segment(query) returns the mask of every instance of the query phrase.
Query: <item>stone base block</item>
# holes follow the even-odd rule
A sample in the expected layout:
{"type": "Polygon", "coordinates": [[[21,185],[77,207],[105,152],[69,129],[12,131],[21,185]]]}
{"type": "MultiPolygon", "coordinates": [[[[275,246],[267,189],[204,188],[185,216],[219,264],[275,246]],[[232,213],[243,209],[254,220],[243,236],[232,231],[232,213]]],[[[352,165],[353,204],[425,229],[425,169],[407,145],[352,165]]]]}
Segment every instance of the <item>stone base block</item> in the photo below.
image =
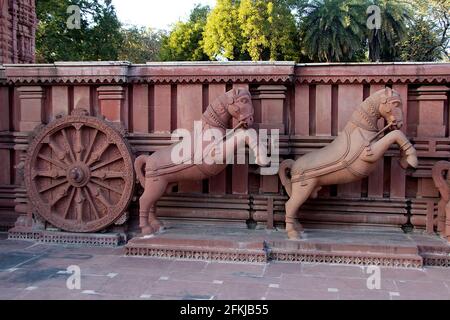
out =
{"type": "Polygon", "coordinates": [[[13,228],[8,231],[8,239],[13,240],[28,240],[43,243],[77,245],[97,246],[108,247],[115,247],[121,245],[123,237],[117,233],[108,233],[102,234],[88,233],[84,234],[80,233],[75,233],[52,231],[43,231],[20,228],[13,228]]]}
{"type": "Polygon", "coordinates": [[[144,256],[173,259],[185,259],[194,260],[263,263],[270,261],[340,264],[367,266],[371,265],[388,267],[411,268],[421,268],[426,265],[450,266],[450,245],[443,239],[421,233],[405,234],[401,231],[346,230],[306,229],[301,240],[287,240],[283,230],[270,230],[260,229],[256,230],[236,229],[224,226],[185,224],[173,221],[163,233],[147,237],[135,237],[126,244],[124,253],[128,256],[144,256]]]}

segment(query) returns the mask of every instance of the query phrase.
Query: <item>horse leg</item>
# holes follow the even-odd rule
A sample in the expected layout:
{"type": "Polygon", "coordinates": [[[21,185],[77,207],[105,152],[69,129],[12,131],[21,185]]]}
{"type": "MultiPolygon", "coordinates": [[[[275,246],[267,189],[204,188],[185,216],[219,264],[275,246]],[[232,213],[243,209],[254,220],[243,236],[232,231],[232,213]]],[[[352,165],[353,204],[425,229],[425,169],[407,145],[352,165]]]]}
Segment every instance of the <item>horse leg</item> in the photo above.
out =
{"type": "Polygon", "coordinates": [[[417,153],[415,149],[404,134],[404,133],[399,130],[394,130],[376,142],[369,146],[366,150],[366,154],[362,156],[362,159],[366,161],[371,163],[375,162],[382,157],[391,145],[395,143],[399,145],[402,155],[400,162],[400,164],[403,168],[407,168],[410,164],[414,169],[418,164],[417,153]]]}
{"type": "Polygon", "coordinates": [[[165,191],[167,186],[167,182],[160,180],[153,180],[147,179],[145,185],[144,192],[140,199],[140,226],[142,233],[146,235],[151,234],[157,232],[161,229],[162,225],[157,219],[155,213],[155,205],[157,200],[163,195],[165,191]]]}
{"type": "Polygon", "coordinates": [[[302,186],[299,182],[292,184],[292,189],[291,198],[287,201],[286,206],[286,215],[285,219],[286,225],[286,230],[288,234],[288,238],[293,240],[298,239],[299,232],[303,231],[303,227],[298,221],[296,216],[298,211],[301,206],[309,197],[314,190],[317,189],[317,181],[313,180],[308,180],[306,186],[302,186]]]}

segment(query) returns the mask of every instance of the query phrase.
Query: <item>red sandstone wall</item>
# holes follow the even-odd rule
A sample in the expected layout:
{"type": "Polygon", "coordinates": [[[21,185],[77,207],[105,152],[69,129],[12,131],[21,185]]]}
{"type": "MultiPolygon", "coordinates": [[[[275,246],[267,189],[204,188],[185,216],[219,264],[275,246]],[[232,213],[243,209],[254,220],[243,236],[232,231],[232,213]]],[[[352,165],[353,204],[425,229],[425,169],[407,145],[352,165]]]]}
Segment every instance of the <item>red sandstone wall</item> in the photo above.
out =
{"type": "MultiPolygon", "coordinates": [[[[397,163],[399,153],[395,146],[388,152],[376,171],[369,178],[357,183],[326,188],[321,193],[321,199],[309,202],[302,209],[300,218],[313,224],[368,225],[398,227],[410,222],[417,227],[424,228],[427,222],[427,209],[429,213],[429,224],[433,224],[434,205],[438,195],[431,181],[431,167],[436,161],[449,158],[450,150],[448,97],[450,77],[450,64],[375,64],[295,65],[291,63],[191,63],[130,65],[126,63],[60,63],[53,65],[17,65],[0,68],[0,214],[0,225],[9,226],[15,221],[14,206],[26,202],[25,191],[21,186],[20,170],[14,168],[27,146],[27,133],[39,124],[48,122],[59,113],[68,113],[75,108],[88,108],[93,115],[101,114],[113,121],[120,121],[130,132],[129,139],[137,154],[150,152],[169,143],[170,132],[177,128],[191,126],[193,120],[199,119],[208,103],[224,92],[236,86],[249,87],[253,96],[257,127],[281,129],[281,153],[283,158],[296,157],[327,144],[339,133],[358,104],[375,91],[388,85],[400,92],[403,98],[406,125],[404,129],[419,151],[420,163],[418,171],[403,172],[397,163]]],[[[283,205],[285,200],[277,177],[262,177],[253,173],[254,166],[236,165],[209,181],[180,184],[177,192],[165,197],[159,204],[159,213],[165,216],[179,218],[199,218],[244,221],[250,218],[269,224],[283,221],[283,205]]]]}

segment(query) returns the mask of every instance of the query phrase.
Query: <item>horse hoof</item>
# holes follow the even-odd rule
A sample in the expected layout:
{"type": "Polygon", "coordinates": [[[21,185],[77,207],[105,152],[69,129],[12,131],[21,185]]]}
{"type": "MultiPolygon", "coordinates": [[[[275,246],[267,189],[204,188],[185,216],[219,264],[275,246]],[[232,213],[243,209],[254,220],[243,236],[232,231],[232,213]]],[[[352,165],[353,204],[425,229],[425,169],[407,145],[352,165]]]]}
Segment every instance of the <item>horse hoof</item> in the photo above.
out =
{"type": "Polygon", "coordinates": [[[302,224],[301,224],[297,222],[293,225],[295,231],[299,232],[303,232],[304,228],[303,228],[302,224]]]}
{"type": "Polygon", "coordinates": [[[407,169],[409,165],[408,161],[404,158],[403,158],[399,160],[399,165],[400,163],[401,168],[406,169],[407,169]]]}
{"type": "Polygon", "coordinates": [[[157,221],[154,221],[150,223],[151,228],[156,232],[156,233],[161,232],[165,229],[163,224],[161,222],[157,221]]]}
{"type": "Polygon", "coordinates": [[[143,237],[144,236],[152,235],[156,232],[155,231],[151,226],[143,226],[145,227],[141,227],[141,232],[143,237]]]}
{"type": "Polygon", "coordinates": [[[299,237],[299,233],[295,230],[291,230],[287,232],[288,236],[288,239],[291,240],[297,240],[301,239],[299,237]]]}
{"type": "Polygon", "coordinates": [[[417,168],[418,166],[418,159],[416,155],[411,155],[407,157],[407,163],[413,168],[417,168]]]}

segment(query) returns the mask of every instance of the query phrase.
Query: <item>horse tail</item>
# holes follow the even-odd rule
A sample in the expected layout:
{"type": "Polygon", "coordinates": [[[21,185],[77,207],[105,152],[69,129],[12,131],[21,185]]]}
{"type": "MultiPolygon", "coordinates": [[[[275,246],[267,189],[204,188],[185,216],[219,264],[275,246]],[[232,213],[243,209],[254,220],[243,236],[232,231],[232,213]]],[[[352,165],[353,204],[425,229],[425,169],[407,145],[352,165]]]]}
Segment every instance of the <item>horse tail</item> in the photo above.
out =
{"type": "Polygon", "coordinates": [[[140,155],[142,156],[137,157],[134,163],[134,168],[136,172],[138,179],[142,187],[145,187],[145,175],[143,170],[145,167],[148,156],[144,155],[140,155]]]}
{"type": "Polygon", "coordinates": [[[291,196],[292,190],[292,185],[291,180],[288,175],[288,170],[290,171],[295,162],[294,160],[290,159],[289,159],[282,162],[279,169],[279,175],[281,182],[289,196],[291,196]]]}
{"type": "Polygon", "coordinates": [[[448,198],[449,188],[450,190],[448,183],[444,178],[443,176],[443,172],[448,171],[450,171],[450,163],[446,161],[438,161],[434,166],[432,169],[432,177],[435,185],[441,194],[442,198],[446,198],[445,200],[449,199],[448,198]]]}

